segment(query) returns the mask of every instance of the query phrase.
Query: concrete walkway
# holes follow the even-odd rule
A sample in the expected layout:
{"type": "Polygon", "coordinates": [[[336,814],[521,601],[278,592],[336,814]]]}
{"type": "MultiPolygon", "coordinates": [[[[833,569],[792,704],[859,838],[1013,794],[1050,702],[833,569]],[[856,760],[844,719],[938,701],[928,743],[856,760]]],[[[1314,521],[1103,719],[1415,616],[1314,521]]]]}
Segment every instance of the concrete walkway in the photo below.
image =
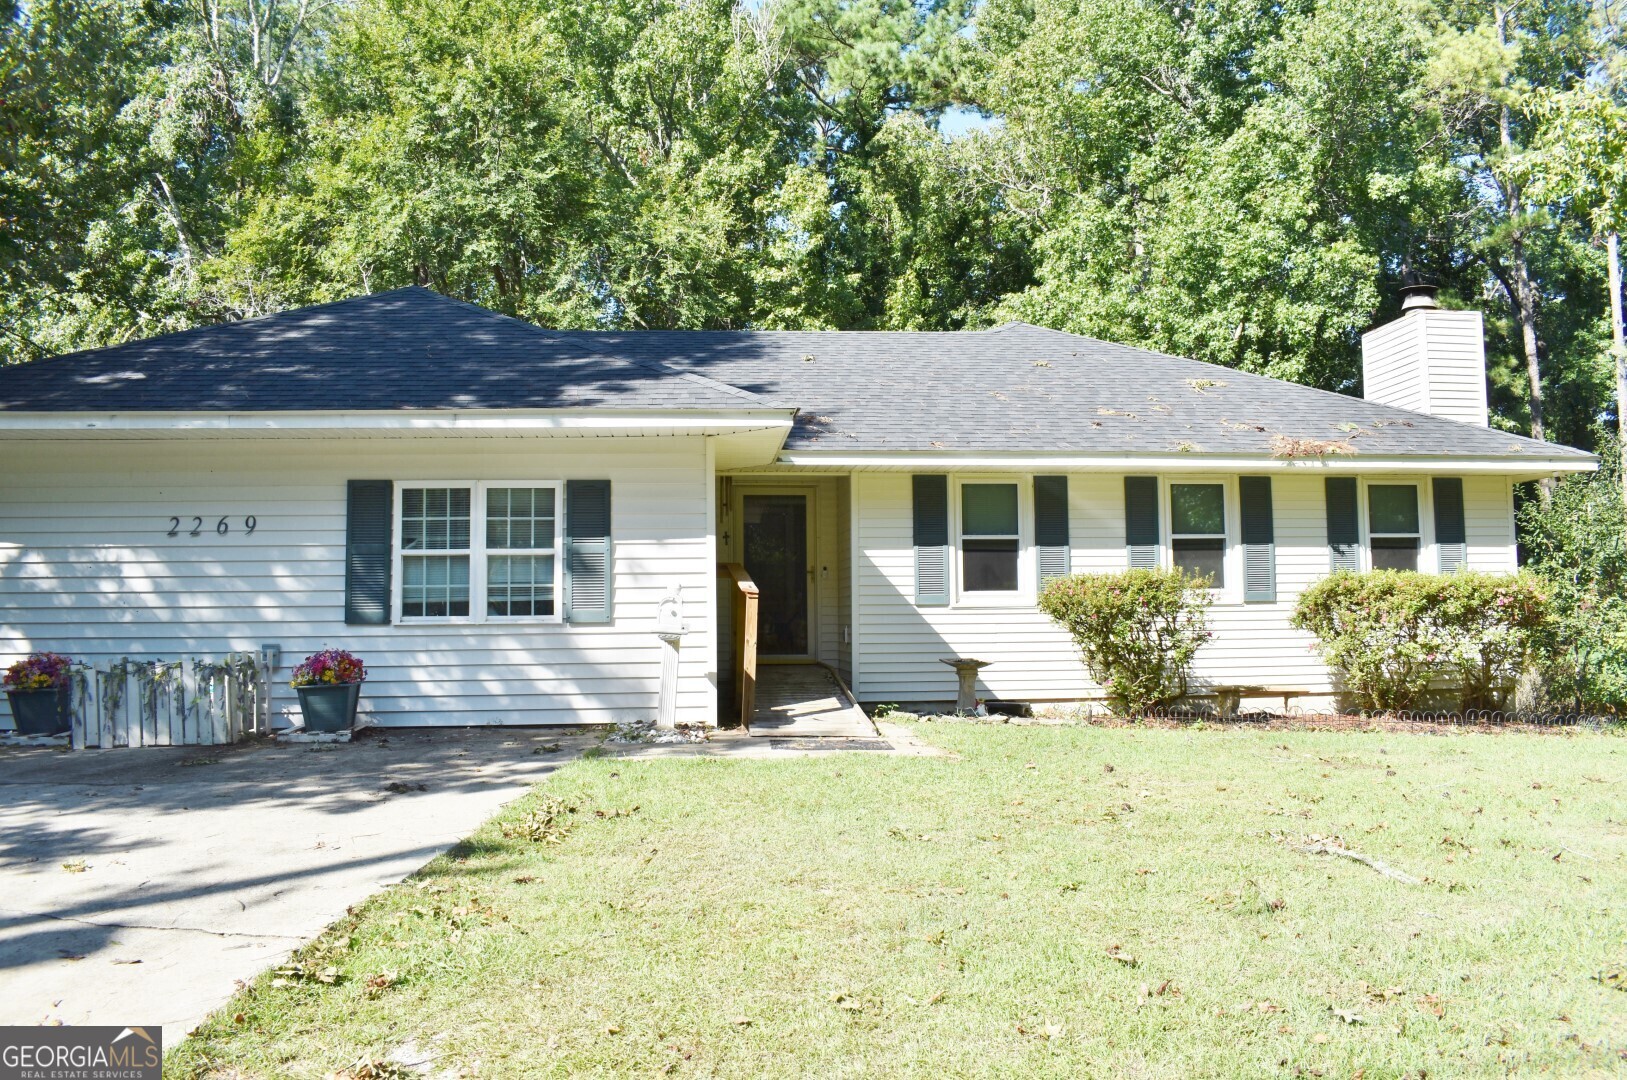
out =
{"type": "Polygon", "coordinates": [[[170,1047],[230,995],[236,980],[251,979],[383,886],[411,873],[602,736],[598,731],[476,729],[392,732],[346,744],[66,752],[41,749],[0,749],[0,1024],[161,1024],[170,1047]]]}
{"type": "Polygon", "coordinates": [[[748,726],[750,736],[762,738],[827,738],[860,739],[877,737],[875,725],[855,702],[834,672],[823,664],[787,664],[762,664],[758,669],[755,704],[748,726]]]}

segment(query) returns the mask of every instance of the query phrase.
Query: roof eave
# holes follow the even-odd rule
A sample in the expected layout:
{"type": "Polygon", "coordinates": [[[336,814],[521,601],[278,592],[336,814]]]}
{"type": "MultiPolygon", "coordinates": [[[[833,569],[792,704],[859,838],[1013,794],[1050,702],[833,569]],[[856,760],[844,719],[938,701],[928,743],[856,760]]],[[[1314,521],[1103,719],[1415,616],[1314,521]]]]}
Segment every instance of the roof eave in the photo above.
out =
{"type": "Polygon", "coordinates": [[[610,435],[640,433],[715,434],[751,429],[775,429],[790,433],[796,409],[749,407],[744,408],[653,410],[576,407],[544,410],[455,409],[339,411],[13,412],[0,410],[0,439],[134,435],[182,438],[241,435],[332,435],[361,434],[610,435]]]}
{"type": "Polygon", "coordinates": [[[793,450],[780,453],[778,464],[812,468],[950,471],[1147,471],[1164,473],[1267,472],[1385,473],[1431,471],[1505,475],[1520,479],[1538,479],[1555,475],[1593,472],[1599,467],[1596,457],[1579,452],[1542,457],[1528,454],[1497,456],[1458,454],[1327,455],[1322,457],[1283,458],[1267,454],[1146,453],[1045,452],[865,451],[823,451],[793,450]]]}

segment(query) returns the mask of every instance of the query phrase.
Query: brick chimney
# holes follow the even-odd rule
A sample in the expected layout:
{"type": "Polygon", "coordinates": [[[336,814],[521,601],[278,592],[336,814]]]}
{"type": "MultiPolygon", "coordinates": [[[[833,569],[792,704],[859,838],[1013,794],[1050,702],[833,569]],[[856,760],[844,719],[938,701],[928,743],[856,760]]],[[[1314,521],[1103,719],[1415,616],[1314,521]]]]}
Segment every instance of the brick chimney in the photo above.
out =
{"type": "Polygon", "coordinates": [[[1435,303],[1436,286],[1413,283],[1402,288],[1402,314],[1395,320],[1363,334],[1363,387],[1366,400],[1483,427],[1489,426],[1483,321],[1480,312],[1443,310],[1435,303]]]}

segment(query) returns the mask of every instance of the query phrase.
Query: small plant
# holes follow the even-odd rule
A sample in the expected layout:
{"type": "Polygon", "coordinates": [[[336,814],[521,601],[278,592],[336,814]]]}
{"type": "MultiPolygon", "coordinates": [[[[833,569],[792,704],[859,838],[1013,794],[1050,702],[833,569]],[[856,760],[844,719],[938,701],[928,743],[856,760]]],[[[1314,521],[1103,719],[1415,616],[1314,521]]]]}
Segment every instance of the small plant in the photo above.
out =
{"type": "Polygon", "coordinates": [[[295,670],[290,684],[294,687],[359,683],[366,680],[365,666],[361,660],[345,650],[329,649],[308,656],[295,670]]]}
{"type": "Polygon", "coordinates": [[[1114,705],[1136,716],[1182,697],[1187,691],[1189,669],[1196,652],[1211,637],[1205,616],[1211,598],[1205,587],[1175,570],[1137,569],[1120,573],[1071,576],[1051,581],[1039,598],[1039,609],[1068,631],[1080,649],[1089,675],[1106,690],[1114,705]]]}
{"type": "Polygon", "coordinates": [[[0,682],[0,688],[9,691],[60,689],[68,684],[71,662],[70,657],[50,652],[34,652],[26,658],[11,665],[0,682]]]}
{"type": "Polygon", "coordinates": [[[1300,597],[1292,624],[1315,635],[1317,652],[1365,707],[1384,711],[1415,708],[1434,683],[1447,682],[1459,689],[1465,709],[1495,708],[1520,676],[1549,623],[1547,592],[1540,580],[1527,573],[1509,576],[1467,572],[1449,576],[1400,571],[1353,572],[1340,571],[1315,584],[1300,597]]]}

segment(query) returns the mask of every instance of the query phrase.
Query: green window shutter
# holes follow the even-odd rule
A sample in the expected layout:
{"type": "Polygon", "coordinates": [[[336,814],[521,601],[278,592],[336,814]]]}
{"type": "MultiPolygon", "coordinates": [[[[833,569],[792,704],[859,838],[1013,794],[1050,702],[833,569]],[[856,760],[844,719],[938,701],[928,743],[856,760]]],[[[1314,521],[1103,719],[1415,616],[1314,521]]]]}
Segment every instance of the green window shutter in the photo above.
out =
{"type": "Polygon", "coordinates": [[[1461,478],[1435,477],[1433,481],[1433,495],[1435,522],[1435,536],[1439,557],[1439,571],[1444,574],[1454,574],[1464,569],[1467,561],[1466,530],[1463,482],[1461,478]]]}
{"type": "Polygon", "coordinates": [[[1267,476],[1243,476],[1239,480],[1243,557],[1244,601],[1274,602],[1276,598],[1274,523],[1271,481],[1267,476]]]}
{"type": "Polygon", "coordinates": [[[388,625],[391,613],[391,594],[393,486],[389,480],[349,480],[347,484],[346,559],[345,586],[345,622],[349,625],[388,625]]]}
{"type": "Polygon", "coordinates": [[[1124,478],[1126,534],[1129,569],[1156,569],[1160,563],[1160,539],[1157,477],[1128,476],[1124,478]]]}
{"type": "Polygon", "coordinates": [[[607,480],[568,480],[565,487],[564,572],[564,619],[572,623],[607,623],[611,621],[611,482],[607,480]]]}
{"type": "Polygon", "coordinates": [[[943,475],[917,475],[912,477],[916,604],[923,606],[940,606],[949,604],[950,557],[948,501],[948,477],[943,475]]]}
{"type": "Polygon", "coordinates": [[[1330,477],[1325,479],[1326,519],[1331,569],[1360,570],[1360,531],[1359,527],[1357,481],[1352,477],[1330,477]]]}
{"type": "Polygon", "coordinates": [[[1070,542],[1068,512],[1068,482],[1066,476],[1034,476],[1035,542],[1037,553],[1039,587],[1043,589],[1050,580],[1070,575],[1070,542]]]}

